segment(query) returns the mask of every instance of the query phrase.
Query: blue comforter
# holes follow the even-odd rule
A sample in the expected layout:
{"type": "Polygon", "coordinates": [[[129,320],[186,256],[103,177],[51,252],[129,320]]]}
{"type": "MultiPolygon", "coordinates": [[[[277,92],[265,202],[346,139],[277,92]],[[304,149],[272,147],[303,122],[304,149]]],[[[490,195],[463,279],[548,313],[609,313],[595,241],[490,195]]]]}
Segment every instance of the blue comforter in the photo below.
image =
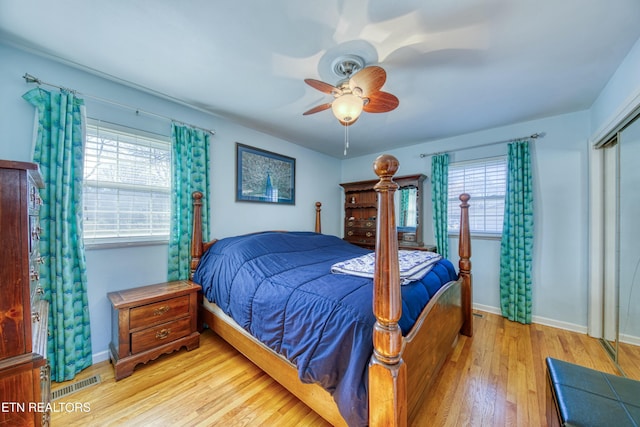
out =
{"type": "MultiPolygon", "coordinates": [[[[204,255],[192,280],[201,285],[208,300],[215,303],[249,333],[296,365],[301,382],[317,382],[332,394],[342,415],[350,426],[367,425],[368,412],[367,391],[367,368],[372,352],[372,330],[375,320],[372,310],[372,279],[330,273],[331,264],[360,256],[370,251],[348,243],[337,237],[307,232],[267,232],[227,238],[218,241],[204,255]]],[[[447,260],[442,260],[420,281],[402,286],[403,310],[400,323],[403,333],[407,333],[430,298],[441,286],[457,277],[452,264],[447,260]]]]}

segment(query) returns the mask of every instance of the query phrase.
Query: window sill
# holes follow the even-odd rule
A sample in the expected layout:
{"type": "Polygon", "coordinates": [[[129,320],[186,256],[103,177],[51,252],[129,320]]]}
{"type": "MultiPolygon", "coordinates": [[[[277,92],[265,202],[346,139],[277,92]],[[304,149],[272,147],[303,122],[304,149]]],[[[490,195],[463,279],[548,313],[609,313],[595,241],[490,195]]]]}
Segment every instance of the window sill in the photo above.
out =
{"type": "MultiPolygon", "coordinates": [[[[479,240],[490,240],[501,241],[503,235],[499,234],[477,233],[471,233],[471,238],[479,240]]],[[[450,233],[448,234],[449,238],[458,238],[460,234],[456,233],[450,233]]]]}
{"type": "Polygon", "coordinates": [[[168,245],[169,241],[167,240],[144,240],[140,241],[112,241],[98,242],[94,241],[90,242],[85,241],[85,250],[89,251],[94,250],[108,249],[119,248],[138,247],[145,246],[168,245]]]}

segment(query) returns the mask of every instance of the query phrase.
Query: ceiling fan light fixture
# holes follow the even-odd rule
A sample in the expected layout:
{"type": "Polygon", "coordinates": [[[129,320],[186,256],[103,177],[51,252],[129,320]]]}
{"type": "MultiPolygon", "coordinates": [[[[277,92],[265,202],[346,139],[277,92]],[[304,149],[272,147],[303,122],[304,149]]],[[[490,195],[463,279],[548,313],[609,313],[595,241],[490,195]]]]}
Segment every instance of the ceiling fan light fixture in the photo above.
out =
{"type": "Polygon", "coordinates": [[[336,98],[331,105],[332,110],[335,117],[342,122],[350,123],[354,121],[359,117],[363,110],[364,104],[363,99],[353,94],[348,93],[336,98]]]}
{"type": "Polygon", "coordinates": [[[347,55],[337,59],[333,64],[334,71],[341,79],[335,86],[315,79],[304,79],[305,83],[323,93],[332,95],[335,99],[330,103],[324,103],[305,111],[303,115],[313,114],[331,108],[335,117],[344,128],[345,139],[344,152],[345,157],[349,146],[349,127],[357,121],[363,111],[370,113],[381,113],[393,110],[400,104],[396,96],[380,90],[386,81],[386,71],[378,66],[364,67],[364,61],[359,56],[347,55]]]}
{"type": "Polygon", "coordinates": [[[333,60],[332,67],[333,71],[339,78],[348,79],[354,74],[360,70],[363,69],[365,64],[364,59],[359,56],[355,55],[343,55],[333,60]]]}

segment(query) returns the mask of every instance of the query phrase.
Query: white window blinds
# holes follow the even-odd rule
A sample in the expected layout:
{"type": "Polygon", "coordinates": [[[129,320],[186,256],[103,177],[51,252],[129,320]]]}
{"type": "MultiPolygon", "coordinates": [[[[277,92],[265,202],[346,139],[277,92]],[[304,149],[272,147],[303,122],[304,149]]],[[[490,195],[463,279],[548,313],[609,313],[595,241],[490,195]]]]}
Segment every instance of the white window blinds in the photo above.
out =
{"type": "Polygon", "coordinates": [[[114,125],[91,121],[87,126],[87,132],[85,148],[83,209],[84,219],[84,241],[90,244],[164,240],[168,240],[170,224],[171,150],[169,139],[114,125]]]}
{"type": "Polygon", "coordinates": [[[462,193],[469,193],[471,197],[469,215],[471,233],[493,235],[501,235],[503,223],[504,202],[506,187],[507,160],[505,156],[474,161],[455,163],[449,164],[448,181],[448,230],[452,233],[458,233],[460,225],[460,212],[458,196],[462,193]]]}

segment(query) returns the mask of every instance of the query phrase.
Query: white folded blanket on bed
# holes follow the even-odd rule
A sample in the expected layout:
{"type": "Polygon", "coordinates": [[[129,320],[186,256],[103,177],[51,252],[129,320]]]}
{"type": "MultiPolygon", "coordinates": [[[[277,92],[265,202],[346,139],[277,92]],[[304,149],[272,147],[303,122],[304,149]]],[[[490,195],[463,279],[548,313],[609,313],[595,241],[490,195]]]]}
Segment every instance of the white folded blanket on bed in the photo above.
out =
{"type": "MultiPolygon", "coordinates": [[[[431,269],[436,262],[443,258],[441,255],[433,252],[413,250],[399,250],[398,253],[401,285],[404,285],[414,281],[422,279],[431,269]]],[[[337,274],[346,274],[369,278],[374,278],[375,260],[375,253],[368,254],[334,264],[331,268],[331,272],[337,274]]]]}

